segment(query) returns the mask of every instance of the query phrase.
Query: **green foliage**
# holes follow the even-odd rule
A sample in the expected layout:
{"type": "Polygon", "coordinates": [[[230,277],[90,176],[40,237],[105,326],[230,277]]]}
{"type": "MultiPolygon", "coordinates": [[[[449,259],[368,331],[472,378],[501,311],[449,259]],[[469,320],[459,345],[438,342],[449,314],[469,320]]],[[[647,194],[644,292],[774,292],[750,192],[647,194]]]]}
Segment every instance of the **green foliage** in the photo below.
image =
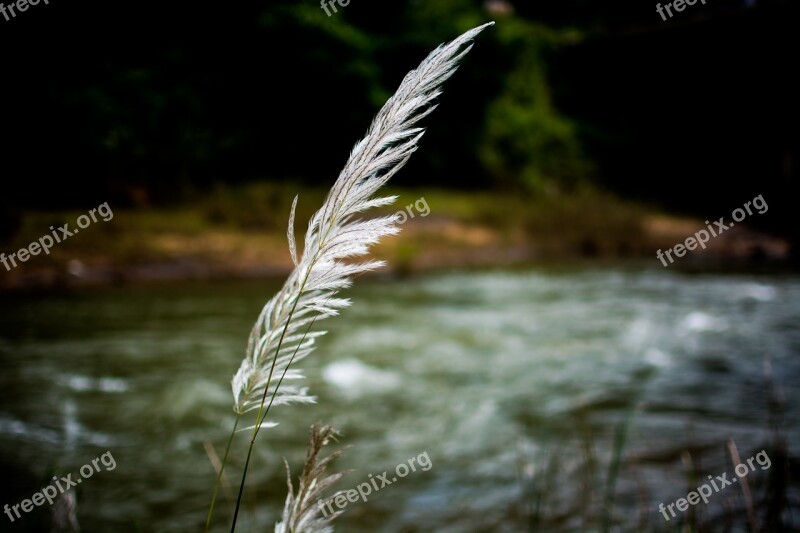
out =
{"type": "Polygon", "coordinates": [[[343,16],[328,17],[317,3],[303,4],[291,3],[265,9],[258,20],[260,28],[267,31],[272,36],[285,35],[297,53],[290,60],[315,73],[325,73],[329,85],[335,80],[352,85],[364,86],[369,99],[365,104],[380,106],[391,94],[381,88],[378,81],[381,70],[374,56],[376,48],[375,39],[368,31],[351,23],[343,16]]]}
{"type": "Polygon", "coordinates": [[[471,0],[441,0],[434,2],[423,2],[407,7],[406,25],[411,37],[418,42],[420,46],[436,45],[448,35],[453,35],[485,22],[489,19],[481,4],[471,0]]]}
{"type": "MultiPolygon", "coordinates": [[[[490,18],[496,18],[498,23],[487,36],[487,41],[493,41],[493,48],[483,54],[482,76],[494,93],[484,101],[470,101],[471,105],[484,105],[485,122],[471,149],[477,150],[477,165],[496,184],[537,193],[571,189],[588,179],[592,166],[583,154],[575,122],[561,113],[554,104],[548,70],[550,55],[560,47],[580,40],[581,34],[575,29],[554,29],[512,13],[502,14],[487,14],[482,2],[467,0],[442,0],[421,3],[408,10],[407,36],[420,46],[427,45],[490,18]]],[[[472,83],[474,90],[480,94],[484,93],[472,83]]]]}
{"type": "MultiPolygon", "coordinates": [[[[31,172],[51,182],[52,207],[83,207],[84,195],[57,176],[63,166],[81,168],[81,185],[116,205],[157,206],[177,203],[213,189],[215,183],[239,184],[265,178],[278,182],[300,178],[304,184],[329,183],[342,166],[343,158],[372,116],[410,69],[433,47],[491,18],[498,21],[470,56],[471,68],[462,73],[429,126],[425,147],[402,177],[404,185],[434,184],[456,188],[495,185],[538,192],[568,188],[586,178],[590,167],[583,155],[575,122],[561,113],[554,101],[554,89],[548,73],[552,52],[576,39],[577,31],[551,28],[524,12],[492,13],[482,0],[464,0],[353,2],[329,17],[317,2],[273,1],[245,4],[225,12],[199,10],[185,37],[176,45],[173,22],[186,14],[174,6],[165,6],[158,21],[146,21],[153,38],[129,42],[116,38],[91,54],[69,48],[80,59],[66,77],[46,74],[59,66],[59,56],[43,55],[50,63],[33,72],[27,84],[41,91],[28,97],[40,104],[48,124],[60,125],[34,148],[53,157],[37,159],[31,172]]],[[[15,177],[21,193],[8,196],[10,206],[42,207],[37,183],[15,177]]],[[[20,110],[7,109],[9,124],[37,123],[20,110]]],[[[140,32],[139,21],[124,19],[125,29],[140,32]]],[[[243,226],[258,225],[242,219],[243,226]]]]}
{"type": "Polygon", "coordinates": [[[203,214],[203,219],[212,226],[245,231],[261,232],[265,231],[281,233],[285,229],[286,221],[295,195],[299,195],[297,210],[297,219],[301,221],[309,220],[315,208],[323,202],[326,190],[320,189],[306,189],[299,191],[293,184],[252,183],[239,187],[232,188],[221,184],[215,185],[213,194],[196,202],[203,214]]]}
{"type": "Polygon", "coordinates": [[[490,174],[505,185],[520,185],[536,193],[548,192],[553,189],[570,189],[585,179],[590,168],[582,153],[574,123],[559,113],[553,103],[550,84],[547,75],[547,55],[559,45],[575,38],[574,32],[552,30],[537,24],[514,18],[508,18],[496,26],[501,49],[512,58],[509,72],[505,75],[502,92],[487,108],[485,129],[479,152],[481,161],[490,174]]]}

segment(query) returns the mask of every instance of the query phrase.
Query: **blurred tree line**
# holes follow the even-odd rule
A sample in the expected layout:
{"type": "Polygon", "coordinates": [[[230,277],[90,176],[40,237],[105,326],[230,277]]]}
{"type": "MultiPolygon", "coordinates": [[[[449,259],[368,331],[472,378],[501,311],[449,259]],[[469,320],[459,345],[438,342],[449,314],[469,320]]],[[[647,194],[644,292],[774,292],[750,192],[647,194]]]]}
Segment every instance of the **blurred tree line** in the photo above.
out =
{"type": "Polygon", "coordinates": [[[58,7],[67,20],[57,23],[34,18],[48,13],[30,11],[20,23],[46,37],[16,61],[15,90],[25,105],[11,112],[16,145],[26,161],[8,173],[19,182],[22,203],[85,201],[83,190],[98,190],[136,202],[161,202],[180,199],[217,181],[233,182],[257,178],[330,183],[344,162],[344,157],[406,72],[415,66],[434,46],[492,18],[503,19],[496,32],[488,33],[456,80],[446,88],[447,97],[430,122],[425,146],[403,178],[404,185],[431,184],[472,187],[494,184],[526,188],[542,188],[547,181],[573,183],[584,177],[587,169],[574,124],[554,107],[547,70],[547,59],[561,44],[578,41],[580,34],[576,29],[555,29],[516,14],[512,4],[466,0],[353,2],[329,17],[316,1],[243,2],[232,8],[195,6],[167,3],[154,10],[86,3],[58,7]],[[49,181],[47,199],[41,197],[42,178],[49,181]]]}
{"type": "Polygon", "coordinates": [[[797,189],[797,88],[789,51],[797,48],[797,8],[791,1],[722,0],[695,10],[676,22],[662,23],[651,5],[627,0],[609,6],[583,0],[529,2],[509,0],[356,0],[329,17],[316,0],[244,1],[228,6],[177,1],[151,6],[78,0],[37,6],[0,26],[3,49],[0,142],[5,193],[0,208],[87,206],[112,199],[118,205],[164,203],[188,199],[218,184],[260,179],[330,184],[355,141],[365,132],[368,122],[406,73],[435,46],[491,18],[499,23],[486,33],[446,91],[439,110],[430,118],[422,149],[399,179],[398,185],[434,185],[458,188],[501,187],[542,194],[593,184],[689,209],[702,203],[729,206],[768,190],[758,189],[742,199],[723,184],[754,179],[777,192],[797,189]]]}

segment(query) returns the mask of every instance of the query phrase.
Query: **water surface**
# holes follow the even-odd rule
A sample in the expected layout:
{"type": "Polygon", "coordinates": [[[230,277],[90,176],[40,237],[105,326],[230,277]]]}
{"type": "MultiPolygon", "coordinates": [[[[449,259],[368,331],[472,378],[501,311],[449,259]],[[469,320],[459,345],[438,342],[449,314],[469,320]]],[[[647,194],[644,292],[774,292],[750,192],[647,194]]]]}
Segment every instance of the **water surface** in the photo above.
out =
{"type": "MultiPolygon", "coordinates": [[[[338,487],[347,490],[426,451],[433,467],[415,472],[370,496],[367,502],[350,503],[337,523],[340,531],[505,531],[582,529],[599,518],[615,431],[628,422],[620,472],[615,488],[614,517],[629,529],[642,519],[647,530],[665,527],[656,506],[687,494],[685,449],[702,475],[731,471],[725,443],[732,439],[745,458],[771,443],[766,367],[770,368],[787,404],[784,426],[792,457],[800,443],[796,418],[800,397],[800,277],[769,275],[688,275],[658,270],[609,268],[600,270],[514,271],[439,274],[405,280],[364,279],[348,294],[356,303],[341,316],[323,323],[330,331],[303,366],[318,404],[275,409],[276,428],[261,433],[240,530],[269,531],[286,495],[282,456],[299,472],[310,423],[319,420],[336,425],[349,449],[338,465],[353,470],[338,487]]],[[[109,450],[117,462],[115,470],[98,472],[78,488],[78,517],[84,531],[198,531],[202,525],[214,477],[204,441],[222,449],[233,421],[229,380],[240,362],[251,324],[276,285],[266,282],[112,288],[49,296],[4,296],[0,316],[0,465],[6,473],[0,505],[17,503],[45,484],[54,472],[65,475],[109,450]]],[[[0,515],[0,531],[37,531],[48,516],[40,509],[14,522],[0,515]]],[[[738,489],[730,488],[697,511],[712,520],[738,489]]],[[[247,440],[243,435],[234,446],[230,483],[236,486],[247,440]]],[[[218,514],[220,531],[225,531],[230,506],[223,497],[218,514]]],[[[754,491],[760,491],[766,472],[751,476],[754,491]]]]}

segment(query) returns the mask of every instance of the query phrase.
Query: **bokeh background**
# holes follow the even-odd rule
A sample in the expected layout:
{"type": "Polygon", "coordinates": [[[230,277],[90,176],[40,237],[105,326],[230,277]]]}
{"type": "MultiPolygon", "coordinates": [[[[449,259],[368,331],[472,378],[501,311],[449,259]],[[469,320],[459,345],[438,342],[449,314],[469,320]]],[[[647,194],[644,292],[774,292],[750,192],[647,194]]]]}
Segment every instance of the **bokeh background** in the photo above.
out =
{"type": "MultiPolygon", "coordinates": [[[[286,495],[283,456],[299,472],[310,423],[334,423],[349,449],[337,466],[353,470],[338,487],[346,490],[427,450],[434,466],[385,488],[366,503],[351,504],[337,522],[340,531],[790,531],[798,527],[798,404],[800,400],[800,289],[797,208],[800,138],[797,94],[798,3],[786,0],[708,0],[662,21],[653,3],[489,0],[354,0],[328,17],[317,1],[141,4],[52,0],[0,21],[0,251],[8,255],[106,202],[114,215],[10,270],[0,266],[0,505],[15,505],[48,482],[111,450],[118,467],[87,480],[76,492],[77,519],[83,531],[200,531],[214,482],[213,456],[222,452],[233,419],[228,382],[241,360],[251,324],[292,266],[284,236],[291,200],[299,193],[298,228],[304,227],[375,113],[403,78],[434,46],[489,20],[495,19],[446,88],[419,150],[388,188],[401,198],[386,214],[424,200],[396,236],[374,249],[389,267],[348,291],[356,305],[334,321],[304,369],[318,404],[276,410],[279,426],[261,435],[240,530],[271,530],[286,495]],[[666,523],[658,511],[711,476],[733,471],[733,448],[745,460],[764,449],[773,462],[747,477],[749,491],[735,485],[666,523]],[[761,194],[768,207],[666,268],[655,256],[761,194]]],[[[48,505],[12,522],[0,514],[0,531],[59,531],[48,505]]],[[[236,440],[228,481],[235,494],[247,443],[236,440]]],[[[225,531],[230,519],[230,496],[225,489],[214,529],[225,531]]]]}

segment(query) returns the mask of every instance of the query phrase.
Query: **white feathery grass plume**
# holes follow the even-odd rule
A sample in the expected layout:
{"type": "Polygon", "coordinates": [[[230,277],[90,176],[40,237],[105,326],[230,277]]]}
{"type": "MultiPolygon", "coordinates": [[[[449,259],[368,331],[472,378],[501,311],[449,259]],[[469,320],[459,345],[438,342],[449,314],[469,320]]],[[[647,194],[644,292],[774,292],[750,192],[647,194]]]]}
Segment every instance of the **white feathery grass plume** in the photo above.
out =
{"type": "Polygon", "coordinates": [[[424,130],[415,125],[436,108],[434,101],[441,93],[441,86],[457,69],[459,61],[470,51],[472,39],[493,22],[468,31],[450,43],[438,46],[416,69],[406,75],[396,92],[376,115],[365,137],[355,145],[344,168],[329,193],[322,207],[310,220],[302,256],[298,259],[293,226],[297,198],[293,201],[288,232],[289,246],[295,268],[279,292],[265,305],[251,333],[246,356],[232,382],[235,412],[239,415],[257,409],[262,413],[267,398],[270,406],[299,402],[313,402],[306,389],[290,384],[283,384],[284,379],[292,383],[302,378],[301,373],[288,367],[304,358],[313,350],[315,338],[323,333],[307,333],[316,320],[338,314],[339,310],[350,305],[350,300],[335,297],[337,292],[350,286],[354,276],[383,266],[382,261],[351,262],[352,258],[364,255],[381,237],[398,233],[396,216],[387,216],[368,220],[354,219],[355,215],[371,208],[391,204],[397,197],[372,197],[388,180],[401,169],[415,150],[424,130]]]}
{"type": "Polygon", "coordinates": [[[286,465],[288,493],[281,521],[275,527],[275,533],[330,533],[334,530],[330,523],[344,511],[338,510],[327,515],[320,516],[320,504],[322,500],[321,494],[342,478],[347,472],[340,472],[325,476],[328,465],[342,454],[344,450],[337,450],[318,462],[320,450],[332,440],[336,441],[336,433],[331,426],[321,426],[317,423],[311,427],[311,435],[305,464],[301,475],[298,480],[298,490],[295,496],[288,462],[286,465]]]}

